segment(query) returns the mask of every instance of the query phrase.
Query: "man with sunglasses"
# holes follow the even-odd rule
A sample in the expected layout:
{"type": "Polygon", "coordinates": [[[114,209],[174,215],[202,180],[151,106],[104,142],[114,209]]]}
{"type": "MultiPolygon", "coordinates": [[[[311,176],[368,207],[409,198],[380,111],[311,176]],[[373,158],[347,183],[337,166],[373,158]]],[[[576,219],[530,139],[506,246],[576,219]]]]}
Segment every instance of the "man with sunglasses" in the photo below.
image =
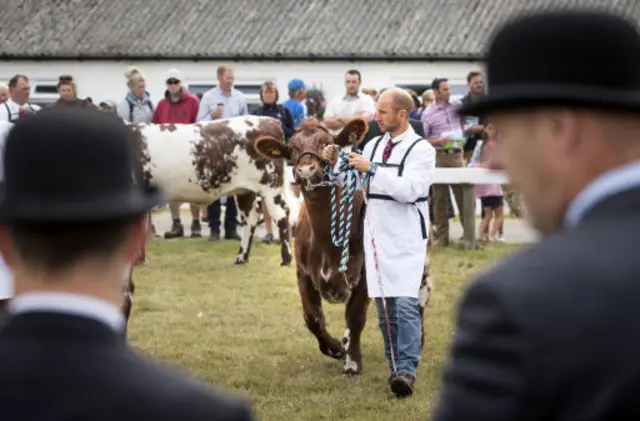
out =
{"type": "MultiPolygon", "coordinates": [[[[155,110],[152,122],[156,124],[174,123],[175,124],[188,124],[197,122],[197,115],[200,101],[196,96],[188,92],[183,85],[184,78],[181,72],[176,69],[172,69],[167,73],[166,82],[166,89],[164,97],[159,102],[155,110]]],[[[184,228],[181,222],[180,215],[180,202],[174,201],[169,204],[172,220],[172,226],[170,230],[164,233],[164,237],[168,239],[182,237],[184,236],[184,228]]],[[[191,204],[192,221],[191,226],[191,238],[201,237],[200,210],[199,206],[191,204]]]]}

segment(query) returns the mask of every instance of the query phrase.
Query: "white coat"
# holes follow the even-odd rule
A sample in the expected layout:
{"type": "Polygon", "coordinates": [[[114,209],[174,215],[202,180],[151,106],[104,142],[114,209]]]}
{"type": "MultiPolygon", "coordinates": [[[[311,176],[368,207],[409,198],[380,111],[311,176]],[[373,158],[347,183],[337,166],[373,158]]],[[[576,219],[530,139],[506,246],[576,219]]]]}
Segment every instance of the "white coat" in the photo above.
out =
{"type": "MultiPolygon", "coordinates": [[[[0,254],[0,300],[9,299],[13,297],[14,293],[14,288],[13,275],[0,254]]],[[[4,180],[4,171],[2,163],[2,158],[4,150],[4,145],[8,134],[13,125],[13,124],[3,120],[0,120],[0,180],[4,180]]]]}
{"type": "MultiPolygon", "coordinates": [[[[396,200],[385,200],[370,198],[364,224],[364,235],[365,265],[369,298],[381,297],[371,238],[371,229],[374,236],[384,297],[398,297],[403,296],[417,298],[427,257],[427,240],[422,237],[420,211],[425,221],[427,232],[430,223],[427,201],[414,203],[418,198],[427,197],[434,177],[435,163],[435,150],[426,140],[413,147],[406,158],[403,175],[398,177],[398,167],[378,167],[376,172],[369,182],[369,193],[389,195],[396,200]]],[[[412,143],[420,138],[410,126],[407,131],[395,138],[396,143],[386,164],[399,164],[412,143]]],[[[382,163],[383,153],[390,135],[385,133],[372,159],[371,155],[379,137],[368,142],[363,151],[363,156],[373,162],[382,163]]],[[[337,169],[340,164],[339,159],[334,168],[334,175],[338,175],[337,169]]],[[[337,176],[338,181],[342,184],[345,177],[337,176]]]]}

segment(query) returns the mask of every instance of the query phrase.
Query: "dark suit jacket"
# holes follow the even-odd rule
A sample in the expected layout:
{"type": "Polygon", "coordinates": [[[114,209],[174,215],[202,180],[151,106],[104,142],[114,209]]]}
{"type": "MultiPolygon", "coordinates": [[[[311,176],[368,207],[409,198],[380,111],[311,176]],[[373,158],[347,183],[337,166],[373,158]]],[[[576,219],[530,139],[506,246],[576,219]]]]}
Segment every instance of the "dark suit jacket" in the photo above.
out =
{"type": "Polygon", "coordinates": [[[12,317],[0,332],[0,412],[2,421],[35,420],[55,420],[131,421],[154,420],[158,421],[217,420],[247,421],[253,419],[249,404],[215,390],[211,387],[139,355],[126,345],[124,338],[102,323],[92,319],[69,315],[33,311],[12,317]]]}
{"type": "Polygon", "coordinates": [[[640,420],[640,260],[638,256],[640,225],[640,187],[606,198],[591,208],[576,228],[559,232],[514,255],[474,281],[466,292],[460,306],[451,358],[444,371],[440,400],[432,421],[581,420],[640,420]]]}
{"type": "MultiPolygon", "coordinates": [[[[383,134],[376,120],[371,118],[368,123],[368,130],[363,139],[359,145],[359,149],[363,150],[365,145],[372,139],[383,134]]],[[[409,122],[414,130],[420,137],[424,138],[425,136],[424,129],[421,120],[410,119],[409,122]]]]}

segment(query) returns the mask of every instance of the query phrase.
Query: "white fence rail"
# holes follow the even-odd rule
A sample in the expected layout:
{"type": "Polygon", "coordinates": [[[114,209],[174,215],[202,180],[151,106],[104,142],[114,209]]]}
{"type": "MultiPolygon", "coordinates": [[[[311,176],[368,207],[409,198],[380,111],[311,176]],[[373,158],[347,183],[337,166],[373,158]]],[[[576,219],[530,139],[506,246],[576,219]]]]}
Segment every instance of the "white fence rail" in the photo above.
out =
{"type": "MultiPolygon", "coordinates": [[[[434,184],[495,184],[493,183],[505,184],[509,182],[505,172],[489,170],[481,168],[436,168],[434,176],[434,184]]],[[[296,198],[291,189],[287,189],[289,202],[291,209],[291,219],[296,221],[301,199],[296,198]]],[[[286,166],[285,173],[288,182],[293,182],[292,166],[286,166]]],[[[459,213],[454,199],[452,195],[452,204],[457,215],[459,213]]],[[[476,214],[480,215],[481,211],[479,201],[476,207],[476,214]]],[[[188,209],[189,204],[183,204],[181,208],[188,209]]],[[[508,207],[505,201],[505,209],[508,213],[508,207]]]]}

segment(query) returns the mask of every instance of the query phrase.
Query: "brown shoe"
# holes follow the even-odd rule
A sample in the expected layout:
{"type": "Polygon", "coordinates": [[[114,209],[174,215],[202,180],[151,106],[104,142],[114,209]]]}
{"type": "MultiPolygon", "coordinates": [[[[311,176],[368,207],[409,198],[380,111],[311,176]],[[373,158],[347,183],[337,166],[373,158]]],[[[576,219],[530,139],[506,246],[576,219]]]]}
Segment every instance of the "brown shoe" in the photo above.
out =
{"type": "Polygon", "coordinates": [[[190,230],[191,232],[191,238],[201,238],[202,236],[201,230],[202,230],[200,221],[197,220],[193,220],[191,226],[190,230]]]}
{"type": "Polygon", "coordinates": [[[397,372],[391,374],[388,381],[390,390],[397,398],[402,398],[411,396],[413,394],[415,382],[415,377],[409,373],[403,372],[397,372]]]}
{"type": "Polygon", "coordinates": [[[173,222],[171,230],[164,233],[164,237],[165,239],[169,239],[181,237],[184,237],[184,229],[179,219],[175,220],[173,220],[173,222]]]}

